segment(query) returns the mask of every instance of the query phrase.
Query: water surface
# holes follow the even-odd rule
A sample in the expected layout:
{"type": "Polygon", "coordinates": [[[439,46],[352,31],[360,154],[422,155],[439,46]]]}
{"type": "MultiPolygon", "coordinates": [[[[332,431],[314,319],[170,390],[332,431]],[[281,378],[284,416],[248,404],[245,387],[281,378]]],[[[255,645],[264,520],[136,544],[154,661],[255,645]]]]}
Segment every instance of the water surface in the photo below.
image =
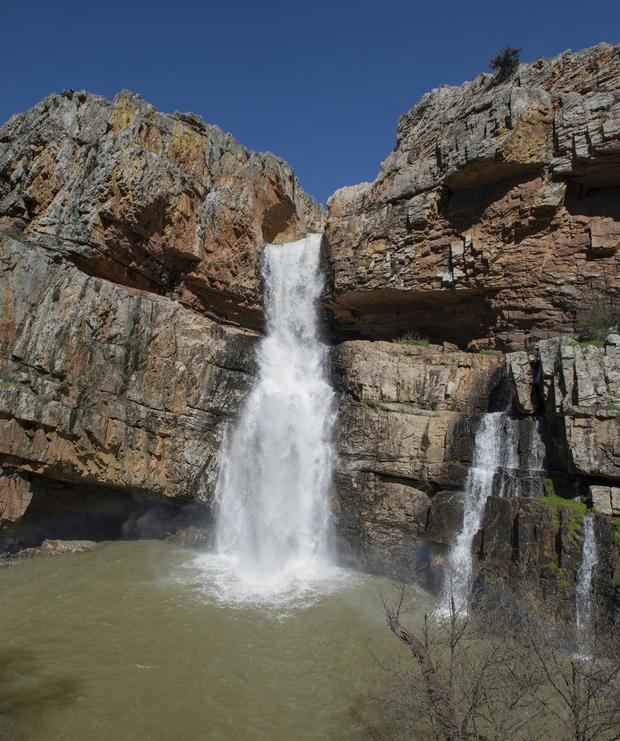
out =
{"type": "Polygon", "coordinates": [[[247,739],[327,739],[378,738],[368,725],[368,693],[374,691],[377,668],[372,654],[387,656],[401,649],[386,628],[377,593],[388,587],[380,579],[341,571],[334,589],[305,600],[303,609],[283,602],[272,605],[224,604],[210,587],[204,556],[197,559],[196,553],[163,542],[129,541],[103,544],[99,549],[87,553],[26,561],[0,571],[0,586],[3,608],[0,613],[0,738],[57,741],[247,739]]]}

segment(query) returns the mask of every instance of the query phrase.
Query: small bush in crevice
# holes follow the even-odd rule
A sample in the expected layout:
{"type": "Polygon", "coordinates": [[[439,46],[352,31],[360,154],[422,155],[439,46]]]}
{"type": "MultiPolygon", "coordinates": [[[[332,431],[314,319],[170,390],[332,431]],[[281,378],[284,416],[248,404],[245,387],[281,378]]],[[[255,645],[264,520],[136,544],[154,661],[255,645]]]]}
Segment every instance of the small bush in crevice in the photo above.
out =
{"type": "Polygon", "coordinates": [[[401,344],[412,345],[422,347],[428,347],[430,343],[429,339],[421,336],[413,332],[409,332],[396,340],[397,343],[401,344]]]}
{"type": "Polygon", "coordinates": [[[578,339],[585,344],[597,344],[604,345],[605,338],[610,334],[619,331],[620,325],[620,306],[611,295],[601,295],[593,296],[589,309],[578,320],[578,339]]]}

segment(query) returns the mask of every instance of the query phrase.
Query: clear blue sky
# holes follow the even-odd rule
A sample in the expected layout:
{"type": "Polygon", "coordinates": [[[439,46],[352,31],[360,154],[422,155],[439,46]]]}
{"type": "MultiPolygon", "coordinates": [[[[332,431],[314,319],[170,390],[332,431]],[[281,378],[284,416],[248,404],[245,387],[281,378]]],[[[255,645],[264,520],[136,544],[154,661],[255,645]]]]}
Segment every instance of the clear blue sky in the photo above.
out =
{"type": "Polygon", "coordinates": [[[0,121],[31,106],[47,94],[69,88],[90,90],[111,97],[122,88],[134,90],[163,111],[193,111],[235,135],[248,148],[271,151],[287,159],[295,168],[304,188],[323,202],[337,187],[375,178],[380,162],[394,146],[397,120],[426,91],[443,83],[457,84],[487,69],[494,52],[509,43],[523,48],[522,58],[527,61],[604,41],[620,42],[620,0],[513,0],[495,1],[409,0],[274,2],[269,0],[202,2],[84,1],[16,0],[4,4],[1,12],[3,68],[0,101],[0,121]]]}

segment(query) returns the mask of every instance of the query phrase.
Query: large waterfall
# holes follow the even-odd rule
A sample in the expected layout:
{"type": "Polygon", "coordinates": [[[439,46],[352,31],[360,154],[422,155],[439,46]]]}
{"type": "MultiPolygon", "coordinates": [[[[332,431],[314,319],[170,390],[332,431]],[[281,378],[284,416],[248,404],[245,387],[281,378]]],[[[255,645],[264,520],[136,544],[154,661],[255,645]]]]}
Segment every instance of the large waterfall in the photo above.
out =
{"type": "Polygon", "coordinates": [[[327,565],[329,525],[329,498],[332,464],[331,434],[334,417],[334,395],[327,379],[327,349],[318,340],[317,305],[323,283],[319,265],[321,235],[311,235],[298,242],[266,246],[263,255],[263,274],[267,331],[258,351],[258,377],[243,409],[237,425],[224,448],[217,488],[217,550],[235,575],[234,589],[243,597],[260,598],[304,588],[325,573],[327,565]]]}
{"type": "Polygon", "coordinates": [[[592,582],[594,570],[598,562],[598,551],[593,518],[591,514],[586,514],[583,523],[583,546],[581,562],[578,571],[576,589],[576,622],[579,639],[582,644],[587,643],[589,633],[592,627],[592,613],[593,609],[592,596],[592,582]]]}
{"type": "Polygon", "coordinates": [[[481,526],[487,497],[494,494],[498,496],[518,496],[520,492],[518,473],[519,463],[519,437],[518,422],[510,417],[507,412],[488,413],[483,416],[475,438],[475,446],[472,464],[468,472],[463,494],[464,513],[462,527],[447,557],[442,594],[439,610],[441,614],[448,614],[451,599],[456,610],[462,612],[466,611],[471,585],[473,566],[472,546],[474,537],[481,526]]]}

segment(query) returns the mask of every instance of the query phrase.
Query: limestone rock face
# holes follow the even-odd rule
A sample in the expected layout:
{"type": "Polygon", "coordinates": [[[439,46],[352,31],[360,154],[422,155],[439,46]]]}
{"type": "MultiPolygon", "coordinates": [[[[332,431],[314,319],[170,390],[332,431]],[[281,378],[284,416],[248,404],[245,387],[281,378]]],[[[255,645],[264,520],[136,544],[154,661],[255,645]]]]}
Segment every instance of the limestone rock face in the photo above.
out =
{"type": "Polygon", "coordinates": [[[620,516],[620,487],[604,486],[598,485],[590,487],[590,496],[592,500],[593,507],[596,511],[609,516],[620,516]]]}
{"type": "MultiPolygon", "coordinates": [[[[340,533],[367,566],[381,568],[393,563],[395,569],[413,557],[419,569],[441,562],[445,548],[450,546],[462,526],[464,482],[472,459],[476,432],[482,413],[506,406],[505,383],[510,380],[514,410],[518,413],[520,496],[488,497],[481,527],[472,544],[477,579],[510,585],[513,590],[539,590],[544,598],[558,601],[567,617],[573,616],[577,574],[581,558],[584,505],[563,504],[561,497],[542,497],[545,484],[569,499],[589,491],[596,511],[608,516],[620,516],[620,488],[595,482],[615,480],[618,442],[618,348],[613,337],[604,347],[581,345],[569,337],[540,342],[535,350],[507,354],[462,352],[450,345],[428,347],[379,341],[348,341],[334,348],[334,382],[341,395],[336,435],[335,510],[340,533]],[[542,432],[545,454],[534,453],[534,442],[542,432]]],[[[597,516],[596,529],[601,558],[595,577],[597,601],[611,615],[618,598],[613,578],[619,567],[613,526],[608,517],[597,516]]]]}
{"type": "MultiPolygon", "coordinates": [[[[474,549],[478,557],[478,567],[484,579],[508,585],[515,591],[539,591],[544,599],[553,600],[567,617],[574,616],[577,579],[583,545],[582,516],[569,506],[542,498],[522,498],[488,497],[482,527],[475,540],[474,549]]],[[[618,553],[613,526],[609,518],[595,515],[594,525],[599,556],[594,578],[594,597],[602,613],[616,620],[619,594],[617,586],[614,582],[618,553]]]]}
{"type": "Polygon", "coordinates": [[[564,337],[540,342],[534,352],[529,355],[521,352],[507,355],[507,360],[516,397],[523,413],[532,413],[538,404],[538,413],[544,413],[549,420],[559,458],[568,472],[593,480],[620,481],[620,349],[612,335],[603,347],[579,344],[570,338],[564,337]]]}
{"type": "MultiPolygon", "coordinates": [[[[4,233],[0,238],[0,302],[3,330],[0,341],[0,461],[7,476],[12,472],[31,477],[138,495],[207,500],[212,496],[224,426],[238,411],[252,379],[254,334],[244,330],[225,328],[167,298],[123,287],[86,274],[57,256],[4,233]]],[[[11,520],[28,495],[13,490],[10,479],[2,479],[0,520],[11,520]]]]}
{"type": "Polygon", "coordinates": [[[190,114],[165,115],[132,93],[121,93],[111,102],[94,94],[69,92],[50,96],[29,111],[13,117],[0,131],[0,219],[23,224],[28,238],[63,256],[87,272],[124,285],[170,296],[185,304],[250,327],[261,323],[260,252],[265,242],[293,240],[310,231],[321,231],[323,217],[320,207],[302,191],[289,164],[270,154],[259,154],[245,149],[230,135],[190,114]]]}
{"type": "Polygon", "coordinates": [[[399,547],[399,540],[414,536],[428,537],[435,542],[446,543],[460,524],[460,506],[450,495],[462,486],[472,454],[473,441],[480,414],[488,410],[489,402],[505,371],[502,353],[487,355],[461,352],[453,348],[440,346],[420,347],[384,342],[350,341],[336,347],[334,355],[335,387],[342,392],[336,429],[335,508],[341,534],[371,561],[374,553],[399,547]]]}
{"type": "Polygon", "coordinates": [[[0,552],[3,545],[2,541],[9,540],[15,527],[19,523],[32,499],[32,494],[28,481],[17,475],[5,474],[0,468],[0,552]]]}
{"type": "MultiPolygon", "coordinates": [[[[262,325],[260,258],[264,243],[292,240],[323,228],[323,211],[300,187],[289,165],[275,156],[248,151],[226,133],[191,114],[164,115],[137,96],[124,92],[110,102],[94,94],[67,92],[46,98],[31,110],[13,117],[0,131],[0,535],[10,542],[18,525],[23,541],[37,545],[44,536],[61,539],[82,537],[67,524],[76,520],[83,537],[170,536],[184,539],[189,521],[172,502],[212,501],[224,428],[237,414],[253,378],[255,329],[262,325]]],[[[197,530],[192,541],[205,539],[197,530]]]]}
{"type": "Polygon", "coordinates": [[[399,121],[396,148],[383,163],[376,181],[340,190],[331,198],[325,235],[333,263],[331,305],[339,337],[393,338],[414,331],[435,341],[447,340],[461,345],[519,350],[527,341],[575,331],[598,304],[619,304],[620,278],[620,47],[602,44],[591,49],[521,66],[513,79],[500,84],[488,73],[458,87],[443,86],[427,94],[399,121]]]}

